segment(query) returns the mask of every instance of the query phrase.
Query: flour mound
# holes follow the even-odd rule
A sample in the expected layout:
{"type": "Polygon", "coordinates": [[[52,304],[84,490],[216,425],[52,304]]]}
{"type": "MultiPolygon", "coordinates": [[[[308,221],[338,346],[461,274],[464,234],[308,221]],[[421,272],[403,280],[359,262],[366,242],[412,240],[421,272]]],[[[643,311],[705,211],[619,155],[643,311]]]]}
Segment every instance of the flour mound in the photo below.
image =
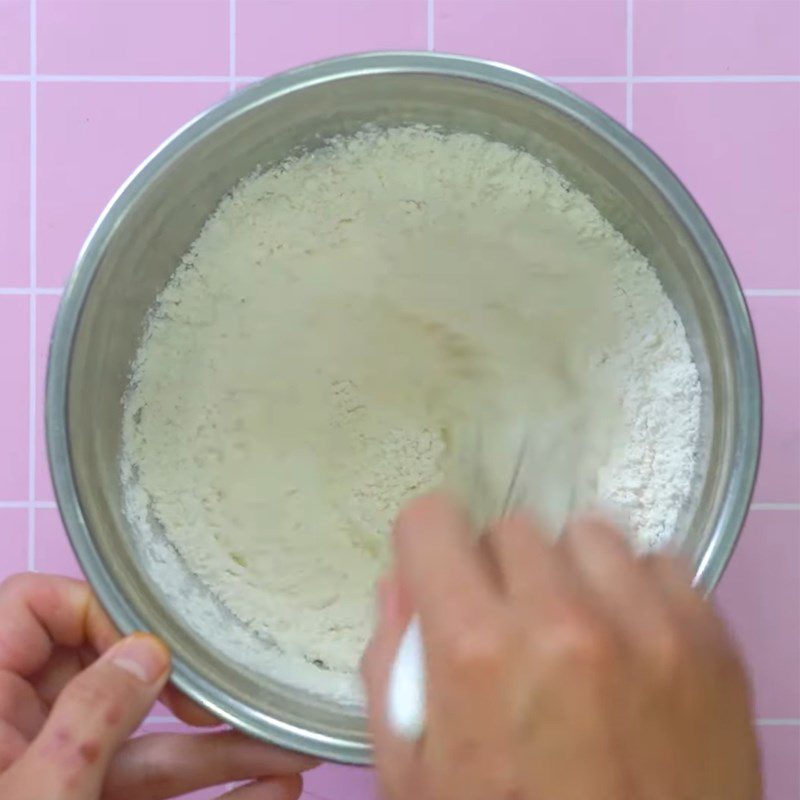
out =
{"type": "MultiPolygon", "coordinates": [[[[469,449],[479,416],[490,480],[481,490],[496,503],[513,464],[520,428],[532,436],[538,476],[531,499],[557,525],[571,504],[602,500],[623,507],[642,547],[670,538],[693,477],[700,400],[698,379],[680,319],[647,263],[561,175],[529,155],[470,134],[443,135],[420,127],[363,133],[244,180],[221,204],[160,296],[146,326],[125,401],[121,468],[129,518],[148,540],[165,539],[191,573],[259,640],[281,655],[285,680],[325,694],[353,673],[370,630],[373,584],[388,562],[388,530],[401,502],[445,482],[474,500],[478,477],[459,460],[469,449]]],[[[192,622],[213,643],[220,635],[195,614],[192,622]]],[[[170,583],[163,548],[157,580],[170,583]]]]}

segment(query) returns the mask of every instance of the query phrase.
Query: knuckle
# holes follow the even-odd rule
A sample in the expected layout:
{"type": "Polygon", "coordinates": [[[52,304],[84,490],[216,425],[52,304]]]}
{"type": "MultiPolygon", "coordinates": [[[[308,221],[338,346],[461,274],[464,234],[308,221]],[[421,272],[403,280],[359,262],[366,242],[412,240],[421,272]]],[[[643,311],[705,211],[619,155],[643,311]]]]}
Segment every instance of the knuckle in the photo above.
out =
{"type": "Polygon", "coordinates": [[[555,669],[574,668],[593,671],[606,670],[616,659],[617,643],[612,633],[597,619],[586,613],[572,611],[559,624],[553,627],[546,643],[546,657],[555,669]]]}
{"type": "Polygon", "coordinates": [[[472,626],[462,625],[451,630],[447,644],[447,650],[451,666],[461,672],[477,672],[495,671],[499,665],[503,663],[505,655],[508,651],[508,639],[503,626],[497,623],[491,624],[486,623],[472,626]]]}

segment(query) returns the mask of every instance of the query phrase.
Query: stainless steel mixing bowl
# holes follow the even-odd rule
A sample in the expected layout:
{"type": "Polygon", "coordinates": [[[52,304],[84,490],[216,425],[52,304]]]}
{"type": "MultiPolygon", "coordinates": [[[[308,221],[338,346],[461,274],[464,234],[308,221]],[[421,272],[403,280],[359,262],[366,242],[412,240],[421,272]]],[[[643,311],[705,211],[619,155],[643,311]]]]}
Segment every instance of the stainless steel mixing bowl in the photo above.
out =
{"type": "Polygon", "coordinates": [[[122,187],[90,233],[62,299],[52,340],[48,373],[46,419],[49,454],[59,506],[76,555],[105,607],[122,630],[149,629],[161,635],[174,651],[174,681],[183,691],[226,721],[250,734],[326,758],[353,763],[369,763],[371,752],[361,713],[295,693],[222,655],[209,638],[197,635],[143,568],[135,542],[137,533],[123,516],[118,463],[122,398],[147,311],[224,193],[258,165],[269,166],[304,148],[314,148],[332,135],[351,133],[369,122],[384,126],[422,123],[482,134],[524,149],[552,164],[592,199],[600,210],[653,264],[683,319],[702,380],[702,428],[695,489],[680,522],[681,547],[694,563],[698,582],[708,589],[717,581],[733,548],[747,508],[756,471],[760,438],[760,380],[752,331],[743,298],[728,259],[704,215],[677,179],[650,150],[605,114],[566,91],[523,72],[489,63],[443,55],[387,53],[356,56],[315,64],[261,82],[204,113],[161,146],[122,187]]]}

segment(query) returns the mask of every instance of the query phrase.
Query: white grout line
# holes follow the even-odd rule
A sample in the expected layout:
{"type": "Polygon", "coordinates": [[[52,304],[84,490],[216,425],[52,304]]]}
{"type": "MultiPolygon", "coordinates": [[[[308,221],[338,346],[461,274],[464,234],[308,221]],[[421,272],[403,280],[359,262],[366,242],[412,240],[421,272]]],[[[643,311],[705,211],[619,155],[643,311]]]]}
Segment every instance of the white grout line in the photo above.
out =
{"type": "Polygon", "coordinates": [[[749,506],[751,511],[800,511],[800,503],[763,502],[765,503],[753,503],[749,506]]]}
{"type": "Polygon", "coordinates": [[[55,501],[35,501],[32,503],[27,500],[14,501],[12,500],[6,501],[0,500],[0,509],[32,509],[36,510],[47,509],[54,509],[58,507],[55,501]]]}
{"type": "Polygon", "coordinates": [[[236,5],[236,0],[229,0],[229,92],[233,94],[236,90],[236,62],[237,58],[236,47],[236,35],[237,31],[236,20],[236,14],[237,10],[236,5]]]}
{"type": "Polygon", "coordinates": [[[744,294],[749,297],[800,297],[800,289],[779,289],[745,289],[744,294]]]}
{"type": "MultiPolygon", "coordinates": [[[[204,76],[192,75],[84,75],[59,74],[44,74],[36,76],[36,80],[41,83],[228,83],[231,75],[208,75],[204,76]]],[[[23,80],[27,81],[30,76],[23,76],[23,80]]],[[[5,79],[1,75],[0,80],[5,79]]]]}
{"type": "Polygon", "coordinates": [[[567,83],[584,84],[626,84],[630,80],[627,75],[615,76],[596,76],[546,75],[541,76],[552,82],[559,84],[567,83]]]}
{"type": "Polygon", "coordinates": [[[35,507],[36,479],[36,389],[37,309],[36,296],[37,274],[37,135],[37,12],[36,0],[30,0],[29,20],[30,78],[30,121],[29,178],[30,182],[29,213],[29,281],[30,285],[29,318],[29,379],[28,466],[28,542],[27,565],[29,570],[34,571],[36,559],[36,530],[35,507]]]}
{"type": "Polygon", "coordinates": [[[626,11],[626,106],[625,116],[627,129],[633,131],[633,19],[634,11],[633,0],[627,0],[626,11]]]}
{"type": "MultiPolygon", "coordinates": [[[[556,83],[617,83],[626,84],[630,81],[634,84],[755,84],[800,83],[800,75],[739,75],[632,76],[624,75],[577,75],[543,76],[556,83]]],[[[38,83],[230,83],[230,75],[108,75],[40,74],[35,78],[38,83]]],[[[26,83],[32,80],[32,76],[25,74],[0,74],[0,82],[21,82],[26,83]]],[[[238,75],[237,81],[248,82],[262,80],[266,75],[246,76],[238,75]]],[[[435,34],[434,26],[430,24],[428,44],[432,47],[435,34]]],[[[433,0],[429,0],[429,9],[433,9],[433,0]]]]}
{"type": "Polygon", "coordinates": [[[433,51],[435,46],[435,21],[434,6],[435,0],[427,0],[427,47],[428,51],[433,51]]]}
{"type": "Polygon", "coordinates": [[[690,75],[688,76],[635,76],[634,83],[658,84],[662,83],[667,84],[684,83],[688,84],[703,83],[726,84],[755,84],[796,83],[800,82],[800,75],[690,75]]]}
{"type": "Polygon", "coordinates": [[[9,295],[28,296],[32,294],[40,295],[60,296],[63,292],[63,288],[59,287],[37,287],[33,289],[30,287],[0,287],[0,295],[9,295]]]}
{"type": "Polygon", "coordinates": [[[782,726],[791,727],[800,726],[800,718],[760,718],[756,720],[756,725],[767,727],[772,726],[777,727],[782,726]]]}

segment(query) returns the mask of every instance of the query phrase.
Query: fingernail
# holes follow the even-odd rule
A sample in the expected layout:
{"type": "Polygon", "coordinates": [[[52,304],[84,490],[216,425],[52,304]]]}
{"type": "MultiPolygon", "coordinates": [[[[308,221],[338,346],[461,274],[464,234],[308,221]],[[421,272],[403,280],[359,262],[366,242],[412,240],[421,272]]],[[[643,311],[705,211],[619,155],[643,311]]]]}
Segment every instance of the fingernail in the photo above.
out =
{"type": "Polygon", "coordinates": [[[169,668],[170,660],[169,653],[161,641],[155,637],[145,633],[136,633],[115,645],[108,653],[108,657],[115,666],[129,673],[142,682],[148,684],[156,682],[169,668]]]}

